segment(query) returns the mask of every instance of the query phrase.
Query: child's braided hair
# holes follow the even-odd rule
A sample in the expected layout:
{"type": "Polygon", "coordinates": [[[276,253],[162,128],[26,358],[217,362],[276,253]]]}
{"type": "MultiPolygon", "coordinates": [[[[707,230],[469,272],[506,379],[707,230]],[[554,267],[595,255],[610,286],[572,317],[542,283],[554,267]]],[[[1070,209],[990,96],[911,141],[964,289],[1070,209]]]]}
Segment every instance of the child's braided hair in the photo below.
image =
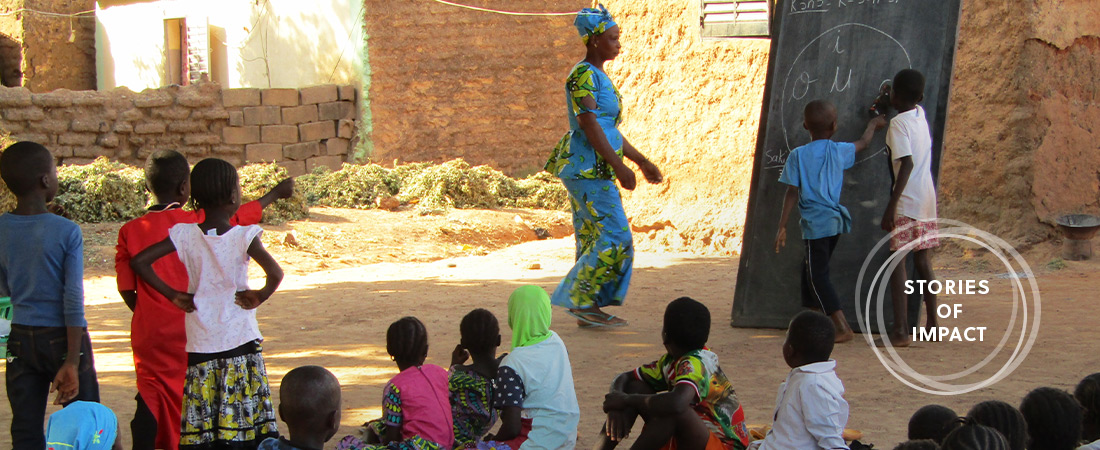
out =
{"type": "Polygon", "coordinates": [[[946,436],[941,444],[940,448],[944,450],[1009,450],[1008,444],[1004,436],[994,428],[970,422],[963,418],[963,425],[957,428],[946,436]]]}
{"type": "Polygon", "coordinates": [[[428,350],[428,337],[426,329],[422,322],[415,317],[407,316],[396,321],[389,326],[386,337],[387,343],[387,351],[398,364],[420,365],[428,350]]]}
{"type": "Polygon", "coordinates": [[[967,418],[973,423],[991,427],[1002,433],[1008,443],[1010,450],[1025,450],[1027,442],[1027,423],[1019,410],[1008,403],[998,400],[989,400],[977,404],[967,413],[967,418]]]}
{"type": "Polygon", "coordinates": [[[1081,407],[1077,400],[1066,391],[1050,387],[1040,387],[1029,392],[1022,401],[1020,409],[1027,423],[1029,439],[1028,450],[1072,450],[1077,448],[1081,434],[1082,420],[1081,407]]]}
{"type": "Polygon", "coordinates": [[[1094,429],[1100,429],[1100,373],[1094,373],[1084,378],[1077,386],[1074,392],[1074,396],[1083,407],[1083,423],[1087,423],[1092,425],[1094,429]]]}
{"type": "Polygon", "coordinates": [[[481,353],[489,351],[499,345],[500,330],[498,320],[489,310],[478,308],[471,311],[462,318],[460,325],[461,343],[464,348],[471,353],[481,353]]]}
{"type": "Polygon", "coordinates": [[[191,188],[192,200],[196,208],[201,209],[223,206],[232,203],[234,195],[238,194],[239,186],[239,178],[235,167],[227,161],[215,158],[207,158],[197,163],[191,171],[191,188]]]}

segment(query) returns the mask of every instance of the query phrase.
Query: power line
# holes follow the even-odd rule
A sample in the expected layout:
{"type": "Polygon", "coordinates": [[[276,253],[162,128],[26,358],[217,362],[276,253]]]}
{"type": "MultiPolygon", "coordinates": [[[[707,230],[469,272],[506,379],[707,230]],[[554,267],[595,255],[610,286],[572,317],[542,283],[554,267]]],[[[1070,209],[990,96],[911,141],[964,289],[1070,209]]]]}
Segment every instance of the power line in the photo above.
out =
{"type": "Polygon", "coordinates": [[[497,10],[461,4],[445,0],[432,0],[439,3],[462,8],[484,12],[487,12],[506,15],[521,16],[574,16],[579,13],[575,11],[571,12],[520,12],[497,10]]]}
{"type": "Polygon", "coordinates": [[[93,18],[95,17],[86,17],[90,14],[95,14],[96,10],[90,10],[73,13],[57,13],[37,10],[29,8],[21,8],[8,12],[0,13],[0,17],[9,16],[21,13],[32,13],[50,17],[81,18],[93,18]]]}

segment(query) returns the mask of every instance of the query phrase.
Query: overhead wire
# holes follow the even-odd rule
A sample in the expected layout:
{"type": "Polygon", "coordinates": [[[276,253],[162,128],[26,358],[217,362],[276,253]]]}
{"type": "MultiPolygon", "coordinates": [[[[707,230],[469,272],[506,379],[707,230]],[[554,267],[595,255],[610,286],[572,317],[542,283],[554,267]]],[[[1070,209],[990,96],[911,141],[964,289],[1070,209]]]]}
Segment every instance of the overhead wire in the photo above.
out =
{"type": "Polygon", "coordinates": [[[82,18],[95,18],[87,15],[94,15],[96,11],[92,10],[81,11],[74,13],[59,13],[44,11],[28,8],[21,8],[11,11],[0,13],[0,17],[4,17],[22,13],[31,13],[51,17],[82,18]]]}
{"type": "Polygon", "coordinates": [[[477,11],[493,13],[505,15],[522,16],[574,16],[578,14],[578,11],[564,12],[522,12],[499,10],[462,4],[446,0],[434,0],[432,1],[451,6],[473,10],[477,11]]]}

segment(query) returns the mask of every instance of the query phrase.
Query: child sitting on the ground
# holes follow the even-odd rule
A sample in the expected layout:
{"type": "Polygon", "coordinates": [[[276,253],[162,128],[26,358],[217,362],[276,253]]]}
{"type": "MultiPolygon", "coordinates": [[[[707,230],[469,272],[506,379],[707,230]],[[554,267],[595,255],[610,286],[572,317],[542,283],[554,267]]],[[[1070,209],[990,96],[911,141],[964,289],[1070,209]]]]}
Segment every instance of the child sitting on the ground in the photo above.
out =
{"type": "Polygon", "coordinates": [[[293,369],[284,376],[279,391],[280,395],[279,416],[287,425],[289,438],[268,438],[259,445],[258,450],[318,450],[323,448],[325,443],[335,435],[340,425],[341,409],[341,394],[339,381],[333,374],[323,367],[309,365],[293,369]]]}
{"type": "Polygon", "coordinates": [[[404,317],[390,325],[386,333],[387,349],[401,372],[392,378],[384,388],[382,406],[383,418],[366,423],[365,441],[353,436],[346,436],[337,446],[338,450],[360,449],[431,450],[450,448],[454,441],[452,416],[448,390],[447,371],[436,365],[424,363],[429,348],[427,331],[422,322],[414,317],[404,317]]]}
{"type": "Polygon", "coordinates": [[[836,361],[830,358],[835,338],[835,330],[829,318],[822,314],[812,311],[804,311],[792,318],[782,350],[784,360],[792,369],[779,389],[772,428],[760,443],[758,449],[773,450],[802,449],[849,449],[842,436],[849,414],[849,405],[843,397],[845,387],[835,373],[836,361]]]}
{"type": "Polygon", "coordinates": [[[967,415],[969,422],[994,428],[1005,437],[1009,450],[1025,450],[1027,442],[1027,424],[1023,416],[1017,408],[1005,402],[998,400],[992,400],[979,403],[970,409],[967,415]]]}
{"type": "Polygon", "coordinates": [[[449,377],[450,401],[452,410],[455,448],[473,448],[491,429],[497,418],[497,410],[492,406],[493,396],[493,381],[499,366],[499,360],[496,356],[496,350],[501,342],[498,321],[490,311],[478,307],[464,316],[460,324],[461,340],[453,352],[449,377]],[[471,364],[463,365],[469,357],[473,360],[471,364]]]}
{"type": "Polygon", "coordinates": [[[500,441],[513,450],[521,447],[543,449],[571,449],[575,447],[580,414],[567,350],[561,338],[549,328],[551,321],[550,297],[541,287],[528,285],[517,289],[510,295],[508,303],[508,323],[512,331],[512,352],[501,360],[495,381],[494,407],[500,410],[501,425],[495,435],[486,436],[486,441],[500,441]]]}
{"type": "Polygon", "coordinates": [[[1009,450],[1008,444],[1003,435],[993,428],[972,423],[966,423],[952,430],[944,439],[940,447],[943,450],[1009,450]]]}
{"type": "Polygon", "coordinates": [[[1067,392],[1059,389],[1048,387],[1040,387],[1029,392],[1021,402],[1020,411],[1023,415],[1028,425],[1028,450],[1075,450],[1079,444],[1081,435],[1082,416],[1080,404],[1067,392]]]}
{"type": "MultiPolygon", "coordinates": [[[[183,392],[187,366],[185,313],[144,282],[140,282],[130,267],[132,256],[167,238],[171,227],[179,223],[196,223],[205,220],[202,210],[185,210],[182,206],[188,201],[191,192],[189,164],[183,154],[170,150],[160,150],[150,155],[145,164],[146,189],[155,197],[156,202],[143,216],[128,222],[119,230],[115,261],[116,277],[118,290],[126,305],[133,311],[130,338],[134,356],[137,390],[137,408],[130,426],[134,449],[177,449],[179,442],[183,392]]],[[[263,208],[280,198],[287,198],[293,194],[293,179],[285,179],[259,200],[242,205],[229,222],[238,225],[253,225],[260,222],[263,208]]],[[[176,254],[172,254],[154,263],[154,269],[163,280],[178,291],[188,287],[187,270],[176,254]]]]}
{"type": "Polygon", "coordinates": [[[837,128],[837,109],[828,101],[816,100],[809,103],[804,110],[804,126],[810,133],[812,142],[794,149],[790,154],[778,181],[788,185],[784,199],[775,242],[776,253],[786,244],[786,227],[791,210],[796,202],[801,216],[799,223],[805,245],[801,276],[802,306],[821,311],[831,318],[835,328],[836,342],[849,342],[854,336],[841,308],[841,302],[831,282],[829,264],[840,235],[849,232],[851,219],[848,211],[840,202],[844,171],[854,166],[856,154],[869,146],[875,131],[887,123],[880,115],[869,122],[862,137],[854,143],[840,143],[830,140],[837,128]]]}
{"type": "Polygon", "coordinates": [[[204,221],[198,224],[180,223],[170,229],[168,238],[147,248],[132,259],[131,266],[144,281],[185,312],[188,364],[184,389],[180,448],[185,449],[216,448],[254,448],[266,438],[279,436],[261,347],[262,337],[258,328],[255,310],[275,292],[283,277],[282,270],[260,241],[262,230],[258,225],[235,226],[230,222],[240,205],[240,185],[236,169],[224,160],[209,158],[196,164],[191,174],[192,198],[196,206],[204,211],[204,221]],[[188,273],[188,292],[178,291],[164,281],[153,268],[153,263],[173,252],[177,253],[188,273]],[[266,283],[260,291],[248,288],[248,268],[250,258],[255,260],[266,273],[266,283]]]}
{"type": "Polygon", "coordinates": [[[938,444],[942,443],[944,437],[957,425],[955,422],[958,417],[956,412],[945,406],[932,404],[922,407],[915,412],[911,417],[908,424],[908,439],[913,440],[929,439],[934,441],[938,444]]]}
{"type": "Polygon", "coordinates": [[[98,450],[103,449],[122,450],[120,428],[116,415],[107,407],[99,403],[82,401],[76,401],[51,415],[47,423],[46,440],[48,450],[98,450]]]}
{"type": "Polygon", "coordinates": [[[607,415],[598,448],[612,449],[628,435],[638,415],[646,422],[633,448],[712,449],[744,449],[749,440],[743,410],[730,383],[718,364],[718,356],[705,347],[709,334],[711,318],[707,307],[694,299],[683,297],[669,303],[664,314],[662,340],[667,353],[655,361],[616,377],[602,407],[607,415]]]}
{"type": "Polygon", "coordinates": [[[47,205],[56,195],[58,188],[55,160],[47,148],[32,142],[19,142],[8,147],[0,156],[0,177],[18,201],[15,209],[0,216],[0,297],[10,297],[13,317],[7,346],[6,389],[12,411],[11,444],[15,449],[41,449],[46,447],[43,432],[43,423],[49,394],[55,392],[54,404],[67,405],[76,400],[99,402],[99,390],[84,310],[83,279],[83,239],[80,227],[71,221],[49,212],[47,205]]]}
{"type": "Polygon", "coordinates": [[[1077,450],[1100,450],[1100,373],[1094,373],[1084,378],[1077,386],[1073,395],[1084,408],[1081,433],[1084,444],[1077,450]]]}

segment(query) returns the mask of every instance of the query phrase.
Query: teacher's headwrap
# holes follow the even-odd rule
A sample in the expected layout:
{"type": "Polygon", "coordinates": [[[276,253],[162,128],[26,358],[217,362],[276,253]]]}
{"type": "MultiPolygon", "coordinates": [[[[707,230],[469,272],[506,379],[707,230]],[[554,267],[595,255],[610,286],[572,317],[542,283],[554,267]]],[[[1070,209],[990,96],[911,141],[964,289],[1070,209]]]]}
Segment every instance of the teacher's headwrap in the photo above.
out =
{"type": "Polygon", "coordinates": [[[596,36],[617,25],[608,10],[600,3],[597,8],[585,8],[580,11],[575,19],[574,24],[584,43],[587,44],[591,36],[596,36]]]}
{"type": "Polygon", "coordinates": [[[551,306],[549,296],[543,288],[531,285],[526,285],[515,290],[511,295],[508,302],[509,325],[512,330],[512,340],[513,348],[523,347],[537,344],[549,338],[551,334],[549,328],[551,320],[551,306]]]}

